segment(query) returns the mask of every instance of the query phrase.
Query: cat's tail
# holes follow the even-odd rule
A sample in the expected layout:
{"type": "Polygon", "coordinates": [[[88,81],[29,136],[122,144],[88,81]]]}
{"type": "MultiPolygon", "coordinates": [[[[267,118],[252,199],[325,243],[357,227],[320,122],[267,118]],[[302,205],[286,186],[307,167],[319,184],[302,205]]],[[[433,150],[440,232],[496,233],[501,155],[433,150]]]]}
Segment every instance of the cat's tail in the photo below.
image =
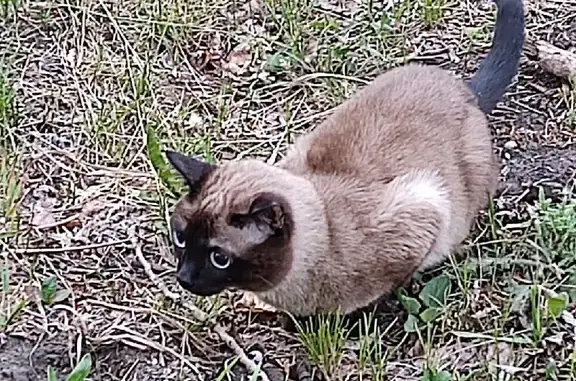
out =
{"type": "Polygon", "coordinates": [[[495,0],[498,8],[495,25],[494,35],[491,50],[481,64],[477,72],[467,84],[476,95],[479,107],[486,115],[493,110],[504,94],[518,70],[518,65],[523,48],[525,37],[524,32],[525,26],[523,0],[495,0]]]}

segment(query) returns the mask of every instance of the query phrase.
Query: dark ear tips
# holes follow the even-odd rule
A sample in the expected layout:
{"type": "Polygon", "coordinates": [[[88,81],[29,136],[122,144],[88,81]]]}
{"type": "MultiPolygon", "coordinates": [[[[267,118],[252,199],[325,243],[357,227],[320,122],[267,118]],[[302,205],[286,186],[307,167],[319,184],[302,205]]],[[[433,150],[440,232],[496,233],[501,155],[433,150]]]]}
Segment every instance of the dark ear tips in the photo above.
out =
{"type": "Polygon", "coordinates": [[[179,170],[179,168],[178,163],[183,159],[180,157],[185,156],[177,152],[168,150],[164,150],[163,153],[166,157],[170,163],[175,169],[179,170]]]}
{"type": "Polygon", "coordinates": [[[179,155],[182,155],[177,152],[170,150],[162,150],[162,153],[167,157],[170,162],[172,162],[175,157],[179,155]]]}
{"type": "Polygon", "coordinates": [[[190,188],[194,188],[204,175],[214,168],[215,166],[211,164],[195,158],[174,151],[164,150],[163,152],[169,162],[186,180],[190,188]]]}

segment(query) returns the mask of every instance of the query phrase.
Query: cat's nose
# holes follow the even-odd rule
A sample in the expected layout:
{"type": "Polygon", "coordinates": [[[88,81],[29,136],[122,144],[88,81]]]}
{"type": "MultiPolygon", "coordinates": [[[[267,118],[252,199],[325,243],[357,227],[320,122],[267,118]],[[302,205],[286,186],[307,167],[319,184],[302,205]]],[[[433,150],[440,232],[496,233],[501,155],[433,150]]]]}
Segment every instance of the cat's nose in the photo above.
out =
{"type": "Polygon", "coordinates": [[[194,265],[189,261],[185,261],[178,270],[176,275],[177,281],[184,289],[189,290],[193,289],[197,283],[195,279],[197,276],[197,272],[194,265]]]}
{"type": "Polygon", "coordinates": [[[183,276],[182,274],[178,274],[177,277],[177,281],[184,289],[189,290],[194,288],[195,282],[192,280],[191,280],[189,276],[183,276]]]}

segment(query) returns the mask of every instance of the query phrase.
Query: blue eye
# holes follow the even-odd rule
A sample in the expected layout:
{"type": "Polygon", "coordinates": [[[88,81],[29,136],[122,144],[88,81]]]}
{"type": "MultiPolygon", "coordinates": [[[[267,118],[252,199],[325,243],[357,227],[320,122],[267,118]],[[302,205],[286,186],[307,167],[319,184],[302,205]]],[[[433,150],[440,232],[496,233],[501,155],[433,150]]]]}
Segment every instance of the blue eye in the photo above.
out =
{"type": "Polygon", "coordinates": [[[231,265],[232,261],[230,257],[226,254],[216,250],[213,250],[210,254],[210,260],[213,266],[218,269],[222,270],[227,268],[231,265]]]}
{"type": "Polygon", "coordinates": [[[172,232],[172,239],[173,243],[176,247],[180,249],[184,249],[186,247],[186,243],[184,237],[183,238],[183,233],[174,229],[172,232]]]}

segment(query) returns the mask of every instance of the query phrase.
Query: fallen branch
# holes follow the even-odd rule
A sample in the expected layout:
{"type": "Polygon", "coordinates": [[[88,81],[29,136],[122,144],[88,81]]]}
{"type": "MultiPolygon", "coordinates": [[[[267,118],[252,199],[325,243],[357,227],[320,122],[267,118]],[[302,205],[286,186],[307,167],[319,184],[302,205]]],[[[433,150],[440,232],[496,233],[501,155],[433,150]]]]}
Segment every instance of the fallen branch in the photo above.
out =
{"type": "Polygon", "coordinates": [[[539,40],[529,42],[529,48],[532,48],[533,52],[536,56],[539,64],[542,69],[556,76],[573,81],[576,77],[576,54],[566,50],[557,47],[545,41],[539,40]]]}
{"type": "MultiPolygon", "coordinates": [[[[238,357],[240,362],[252,373],[259,372],[260,378],[264,381],[270,381],[267,376],[246,354],[240,345],[236,342],[234,338],[227,333],[224,327],[217,323],[214,328],[214,330],[220,338],[234,353],[238,357]]],[[[131,242],[137,257],[147,275],[154,284],[162,291],[165,296],[174,301],[179,301],[182,296],[169,290],[165,284],[155,275],[150,264],[144,256],[135,232],[130,232],[131,242]]],[[[201,322],[206,322],[210,319],[207,314],[197,307],[190,303],[184,303],[183,306],[189,310],[194,318],[201,322]]]]}

